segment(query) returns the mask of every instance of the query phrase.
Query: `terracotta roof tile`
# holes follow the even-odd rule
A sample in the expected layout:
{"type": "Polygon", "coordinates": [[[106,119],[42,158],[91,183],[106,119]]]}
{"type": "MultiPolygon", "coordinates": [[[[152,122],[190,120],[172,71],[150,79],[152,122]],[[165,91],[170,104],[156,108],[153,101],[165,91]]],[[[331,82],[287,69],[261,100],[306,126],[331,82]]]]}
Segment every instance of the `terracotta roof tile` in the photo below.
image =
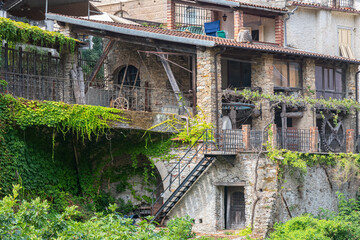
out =
{"type": "Polygon", "coordinates": [[[289,3],[291,4],[289,5],[304,7],[316,8],[321,9],[329,10],[333,11],[346,12],[351,13],[360,14],[360,11],[353,8],[349,8],[337,7],[322,5],[318,3],[313,3],[298,1],[293,1],[289,3]]]}
{"type": "Polygon", "coordinates": [[[240,7],[253,7],[267,9],[278,11],[284,12],[288,12],[289,11],[285,8],[281,8],[269,6],[257,4],[250,3],[244,2],[237,0],[227,0],[225,1],[234,2],[238,2],[240,5],[240,7]]]}
{"type": "Polygon", "coordinates": [[[266,43],[262,43],[254,42],[253,44],[245,43],[241,43],[236,41],[232,39],[228,39],[184,32],[173,30],[158,28],[127,24],[119,23],[103,22],[101,21],[84,19],[72,16],[68,16],[56,14],[52,14],[54,15],[63,17],[63,21],[66,22],[66,18],[75,19],[97,23],[101,24],[114,26],[120,28],[126,29],[130,29],[144,32],[155,33],[163,35],[199,40],[204,40],[214,42],[216,46],[221,46],[233,48],[237,48],[257,51],[271,53],[276,53],[299,56],[303,56],[313,58],[320,58],[333,60],[338,61],[360,64],[360,60],[354,59],[344,58],[344,57],[328,55],[300,50],[287,48],[280,46],[276,44],[266,43]]]}

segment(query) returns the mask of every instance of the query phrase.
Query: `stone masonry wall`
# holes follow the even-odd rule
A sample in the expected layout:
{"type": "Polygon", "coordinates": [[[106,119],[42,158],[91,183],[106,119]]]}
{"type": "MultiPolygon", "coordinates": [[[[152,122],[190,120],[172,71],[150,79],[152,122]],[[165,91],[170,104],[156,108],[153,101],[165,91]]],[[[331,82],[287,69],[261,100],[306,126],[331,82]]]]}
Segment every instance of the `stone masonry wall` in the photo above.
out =
{"type": "MultiPolygon", "coordinates": [[[[303,96],[311,97],[312,98],[316,98],[315,72],[315,61],[312,59],[305,59],[302,64],[303,88],[303,96]]],[[[304,114],[302,118],[297,118],[299,119],[294,118],[293,121],[293,127],[296,127],[300,129],[308,129],[308,128],[316,126],[316,114],[314,113],[314,109],[307,107],[305,111],[302,113],[304,114]]]]}
{"type": "MultiPolygon", "coordinates": [[[[274,90],[273,69],[273,56],[265,54],[260,57],[252,60],[256,62],[256,64],[252,64],[252,87],[258,87],[262,88],[262,92],[268,94],[273,94],[274,90]]],[[[270,106],[268,101],[262,101],[261,106],[262,116],[257,118],[253,119],[253,124],[252,128],[255,129],[261,130],[268,124],[271,119],[272,115],[272,111],[270,111],[270,106]]]]}
{"type": "MultiPolygon", "coordinates": [[[[220,53],[220,49],[206,49],[205,51],[201,50],[197,50],[197,106],[202,110],[206,117],[206,121],[213,123],[215,127],[216,121],[216,110],[215,101],[216,97],[215,72],[215,67],[214,62],[216,53],[220,53]]],[[[217,55],[218,79],[218,83],[217,87],[219,91],[218,92],[218,102],[219,118],[221,111],[222,107],[221,100],[221,61],[220,54],[217,55]]]]}
{"type": "MultiPolygon", "coordinates": [[[[116,42],[104,63],[105,67],[104,71],[106,84],[110,89],[113,84],[118,84],[118,74],[120,70],[128,64],[134,66],[139,69],[140,86],[152,88],[151,99],[152,111],[160,111],[164,106],[168,109],[174,109],[174,114],[176,112],[178,104],[174,94],[172,93],[172,89],[165,71],[159,58],[152,54],[148,55],[137,51],[156,51],[156,48],[141,47],[143,46],[122,42],[116,42]]],[[[181,91],[188,92],[191,87],[191,78],[189,73],[177,66],[170,64],[175,77],[179,85],[181,91]]],[[[170,60],[186,68],[189,68],[188,58],[180,56],[169,56],[170,60]]],[[[187,105],[190,105],[190,99],[184,99],[187,101],[187,105]]]]}

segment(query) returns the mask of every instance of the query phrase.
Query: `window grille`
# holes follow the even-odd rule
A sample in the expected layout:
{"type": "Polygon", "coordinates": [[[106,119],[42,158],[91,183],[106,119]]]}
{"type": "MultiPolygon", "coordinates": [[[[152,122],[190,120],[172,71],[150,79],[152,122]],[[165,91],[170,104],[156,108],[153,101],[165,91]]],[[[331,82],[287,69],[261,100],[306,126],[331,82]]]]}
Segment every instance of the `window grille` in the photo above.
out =
{"type": "Polygon", "coordinates": [[[192,6],[184,5],[180,4],[176,4],[175,9],[175,21],[177,28],[185,27],[190,26],[195,26],[202,27],[205,22],[211,22],[212,20],[212,14],[211,10],[209,10],[192,6]]]}

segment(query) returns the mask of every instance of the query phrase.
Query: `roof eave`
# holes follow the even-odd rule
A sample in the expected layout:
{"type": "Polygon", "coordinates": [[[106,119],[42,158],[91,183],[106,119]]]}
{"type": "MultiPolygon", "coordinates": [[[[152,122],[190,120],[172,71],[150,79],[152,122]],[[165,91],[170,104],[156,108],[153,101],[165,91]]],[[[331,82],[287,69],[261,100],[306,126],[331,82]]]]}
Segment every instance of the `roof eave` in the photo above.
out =
{"type": "Polygon", "coordinates": [[[185,44],[207,47],[214,47],[216,42],[212,41],[195,39],[174,36],[156,33],[148,32],[132,29],[125,28],[118,26],[113,26],[101,23],[86,21],[88,20],[77,19],[56,14],[47,13],[47,19],[67,23],[84,27],[89,27],[95,29],[121,34],[130,35],[139,37],[150,38],[159,40],[168,41],[185,44]]]}

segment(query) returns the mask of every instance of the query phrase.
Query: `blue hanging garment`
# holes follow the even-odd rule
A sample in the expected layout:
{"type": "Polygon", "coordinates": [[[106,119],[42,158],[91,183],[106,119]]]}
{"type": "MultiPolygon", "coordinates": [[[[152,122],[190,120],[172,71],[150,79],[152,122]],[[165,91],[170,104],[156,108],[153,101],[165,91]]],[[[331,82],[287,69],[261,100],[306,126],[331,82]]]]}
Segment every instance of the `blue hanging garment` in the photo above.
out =
{"type": "Polygon", "coordinates": [[[219,31],[220,31],[220,20],[216,20],[218,21],[208,22],[210,23],[204,23],[204,26],[205,34],[211,36],[216,36],[216,32],[219,31]]]}

